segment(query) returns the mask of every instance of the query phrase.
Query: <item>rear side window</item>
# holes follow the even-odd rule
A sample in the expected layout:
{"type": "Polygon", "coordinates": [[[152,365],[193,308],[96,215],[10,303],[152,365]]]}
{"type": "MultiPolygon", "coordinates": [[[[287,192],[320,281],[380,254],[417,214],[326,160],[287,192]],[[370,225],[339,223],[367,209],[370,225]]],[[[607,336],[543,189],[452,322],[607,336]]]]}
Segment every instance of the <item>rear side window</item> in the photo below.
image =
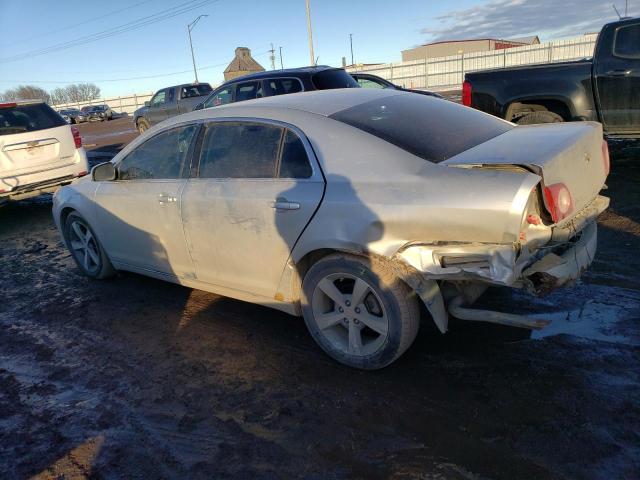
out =
{"type": "Polygon", "coordinates": [[[284,137],[280,167],[279,178],[309,178],[312,174],[312,170],[304,145],[299,137],[292,130],[287,130],[284,137]]]}
{"type": "Polygon", "coordinates": [[[282,134],[282,128],[271,125],[243,122],[221,122],[210,124],[207,128],[202,145],[199,166],[199,178],[274,178],[276,171],[276,162],[282,134]]]}
{"type": "Polygon", "coordinates": [[[296,93],[302,91],[302,86],[299,80],[290,78],[281,79],[277,78],[275,79],[270,79],[265,81],[266,93],[270,96],[281,95],[285,94],[296,93]]]}
{"type": "Polygon", "coordinates": [[[640,59],[640,24],[636,24],[618,28],[616,32],[614,47],[614,55],[625,58],[629,58],[640,59]]]}
{"type": "Polygon", "coordinates": [[[312,82],[316,89],[320,90],[344,88],[359,88],[358,84],[345,70],[339,69],[332,69],[326,70],[317,73],[312,76],[312,82]]]}
{"type": "Polygon", "coordinates": [[[367,102],[331,115],[333,119],[343,122],[378,137],[430,162],[439,163],[462,152],[487,141],[513,128],[511,124],[482,112],[450,102],[444,102],[434,97],[410,93],[401,93],[367,102]]]}
{"type": "Polygon", "coordinates": [[[64,119],[48,105],[43,103],[36,103],[38,104],[12,106],[8,107],[0,107],[0,135],[5,135],[42,130],[66,125],[64,119]]]}
{"type": "Polygon", "coordinates": [[[172,129],[158,134],[141,144],[125,157],[117,166],[119,180],[166,179],[177,179],[187,176],[188,166],[188,152],[195,133],[198,128],[195,124],[172,129]]]}

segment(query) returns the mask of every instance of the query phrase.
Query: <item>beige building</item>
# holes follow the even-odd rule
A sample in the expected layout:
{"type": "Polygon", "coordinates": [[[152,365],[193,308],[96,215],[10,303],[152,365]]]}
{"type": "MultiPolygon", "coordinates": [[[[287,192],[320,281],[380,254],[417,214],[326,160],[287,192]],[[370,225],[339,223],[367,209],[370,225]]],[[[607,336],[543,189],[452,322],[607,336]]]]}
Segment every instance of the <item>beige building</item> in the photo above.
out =
{"type": "Polygon", "coordinates": [[[419,46],[414,48],[402,51],[402,61],[421,60],[428,58],[442,57],[467,53],[504,49],[528,45],[539,44],[540,42],[538,36],[532,36],[508,40],[492,39],[482,39],[460,40],[446,41],[436,42],[419,46]]]}
{"type": "Polygon", "coordinates": [[[224,71],[224,77],[225,81],[247,74],[252,73],[266,71],[251,55],[250,49],[245,47],[237,47],[235,50],[235,57],[224,71]]]}

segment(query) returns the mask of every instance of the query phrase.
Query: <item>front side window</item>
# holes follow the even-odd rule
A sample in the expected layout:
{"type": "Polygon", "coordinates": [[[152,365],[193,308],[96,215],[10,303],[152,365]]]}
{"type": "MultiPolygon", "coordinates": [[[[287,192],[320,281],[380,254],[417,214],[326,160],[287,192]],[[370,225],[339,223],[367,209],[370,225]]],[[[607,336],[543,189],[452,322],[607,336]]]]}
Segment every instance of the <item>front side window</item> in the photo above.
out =
{"type": "Polygon", "coordinates": [[[212,88],[207,84],[196,84],[198,85],[193,85],[182,87],[181,92],[181,98],[192,98],[207,95],[212,92],[212,88]]]}
{"type": "Polygon", "coordinates": [[[359,85],[363,88],[385,88],[385,86],[380,83],[374,81],[366,78],[357,78],[357,81],[359,85]]]}
{"type": "Polygon", "coordinates": [[[291,78],[277,78],[265,81],[266,91],[267,95],[271,96],[295,93],[302,91],[302,86],[299,80],[291,78]]]}
{"type": "Polygon", "coordinates": [[[274,178],[276,171],[276,162],[283,129],[276,126],[257,123],[243,122],[221,122],[208,124],[202,144],[199,165],[199,178],[274,178]]]}
{"type": "Polygon", "coordinates": [[[618,28],[615,36],[614,51],[614,55],[625,58],[629,58],[640,59],[640,24],[636,24],[618,28]]]}
{"type": "Polygon", "coordinates": [[[122,160],[117,166],[118,180],[165,179],[176,179],[186,177],[188,170],[188,152],[198,125],[188,125],[161,132],[137,147],[122,160]]]}
{"type": "Polygon", "coordinates": [[[155,96],[151,99],[150,105],[155,107],[164,104],[166,99],[166,90],[162,90],[158,92],[157,92],[155,96]]]}
{"type": "Polygon", "coordinates": [[[236,102],[258,98],[262,96],[261,82],[258,81],[254,82],[241,83],[236,86],[236,102]]]}
{"type": "Polygon", "coordinates": [[[207,99],[204,104],[205,108],[213,107],[229,103],[231,103],[232,99],[232,86],[223,88],[217,92],[207,99]]]}
{"type": "Polygon", "coordinates": [[[329,117],[369,133],[430,162],[438,163],[515,128],[512,124],[474,109],[469,108],[450,102],[443,102],[439,99],[424,95],[392,94],[334,113],[329,117]]]}
{"type": "Polygon", "coordinates": [[[280,165],[279,178],[309,178],[312,174],[312,169],[302,140],[291,130],[287,130],[283,140],[282,155],[280,165]]]}

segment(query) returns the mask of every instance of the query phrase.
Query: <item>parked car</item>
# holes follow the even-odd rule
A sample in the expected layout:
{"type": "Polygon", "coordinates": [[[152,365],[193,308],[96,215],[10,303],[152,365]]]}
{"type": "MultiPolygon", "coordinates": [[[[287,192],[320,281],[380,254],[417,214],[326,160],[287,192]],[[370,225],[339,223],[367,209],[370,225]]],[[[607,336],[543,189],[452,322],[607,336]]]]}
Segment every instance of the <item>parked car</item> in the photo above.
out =
{"type": "Polygon", "coordinates": [[[593,58],[579,61],[517,67],[469,73],[465,75],[462,100],[464,104],[519,124],[548,123],[572,121],[595,120],[601,122],[607,134],[637,137],[640,133],[640,18],[617,21],[605,25],[598,36],[593,58]]]}
{"type": "Polygon", "coordinates": [[[105,104],[98,105],[86,106],[81,109],[82,114],[87,118],[87,121],[100,120],[98,121],[112,120],[114,116],[113,112],[109,106],[105,104]]]}
{"type": "Polygon", "coordinates": [[[67,109],[59,110],[58,112],[68,124],[76,124],[88,121],[87,118],[79,109],[71,109],[67,109]]]}
{"type": "Polygon", "coordinates": [[[197,105],[194,109],[208,108],[241,101],[271,96],[309,91],[342,88],[356,88],[360,86],[345,70],[326,66],[315,66],[298,68],[268,71],[245,75],[228,81],[217,88],[201,103],[197,105]]]}
{"type": "Polygon", "coordinates": [[[372,74],[362,73],[351,73],[351,75],[358,83],[363,88],[384,88],[388,89],[406,91],[440,98],[444,98],[443,96],[435,92],[426,90],[412,89],[408,89],[397,85],[381,77],[372,74]]]}
{"type": "Polygon", "coordinates": [[[151,126],[163,121],[170,117],[184,113],[189,112],[208,95],[211,93],[212,89],[208,83],[200,83],[196,84],[186,84],[169,87],[160,90],[154,94],[150,101],[146,102],[144,107],[138,109],[134,112],[133,121],[140,133],[150,128],[151,126]]]}
{"type": "Polygon", "coordinates": [[[87,158],[78,129],[74,126],[67,125],[60,115],[41,100],[9,101],[0,104],[0,204],[13,200],[18,200],[53,191],[63,185],[71,183],[74,179],[86,175],[88,171],[87,158]]]}
{"type": "Polygon", "coordinates": [[[106,278],[118,270],[128,270],[303,316],[313,338],[333,359],[363,369],[381,368],[397,359],[412,343],[419,327],[419,302],[423,302],[441,333],[447,330],[449,313],[461,319],[503,323],[537,329],[549,322],[511,314],[468,308],[490,284],[545,292],[577,279],[594,258],[596,243],[596,216],[608,206],[608,199],[599,195],[608,173],[608,152],[600,124],[594,122],[528,127],[513,124],[451,102],[407,92],[357,88],[283,95],[184,114],[153,128],[124,148],[111,162],[96,166],[86,180],[60,190],[54,198],[53,217],[80,269],[91,278],[106,278]]]}

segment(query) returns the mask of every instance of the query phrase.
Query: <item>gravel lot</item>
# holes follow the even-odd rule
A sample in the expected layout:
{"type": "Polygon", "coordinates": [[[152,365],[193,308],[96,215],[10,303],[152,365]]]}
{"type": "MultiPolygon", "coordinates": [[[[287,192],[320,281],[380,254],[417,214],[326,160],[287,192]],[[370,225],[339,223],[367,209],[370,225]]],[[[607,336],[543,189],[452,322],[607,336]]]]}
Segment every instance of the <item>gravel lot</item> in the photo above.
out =
{"type": "MultiPolygon", "coordinates": [[[[482,303],[508,311],[526,311],[554,319],[551,329],[531,339],[526,331],[493,325],[453,322],[450,332],[442,336],[426,321],[413,348],[395,364],[379,372],[358,372],[332,362],[314,345],[301,320],[261,307],[123,272],[108,282],[91,281],[80,275],[54,228],[47,196],[0,208],[0,478],[338,478],[456,479],[637,478],[640,466],[640,153],[637,146],[616,148],[609,185],[612,208],[600,218],[599,251],[593,267],[577,285],[538,300],[499,289],[491,290],[482,303]]],[[[96,152],[114,152],[136,135],[129,118],[80,126],[86,144],[96,152]]]]}

